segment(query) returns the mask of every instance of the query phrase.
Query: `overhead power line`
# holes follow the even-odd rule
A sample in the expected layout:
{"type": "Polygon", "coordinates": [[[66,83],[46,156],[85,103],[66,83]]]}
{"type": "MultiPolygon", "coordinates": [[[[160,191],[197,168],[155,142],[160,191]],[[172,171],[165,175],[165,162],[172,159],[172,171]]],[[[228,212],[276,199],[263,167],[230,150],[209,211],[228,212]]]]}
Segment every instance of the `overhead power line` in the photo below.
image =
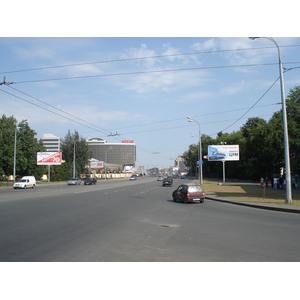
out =
{"type": "MultiPolygon", "coordinates": [[[[59,68],[73,67],[85,65],[101,64],[118,62],[122,62],[139,60],[159,58],[178,57],[183,56],[196,55],[216,53],[232,52],[237,51],[262,50],[260,49],[277,48],[274,46],[267,46],[265,47],[256,47],[236,49],[213,50],[205,51],[194,52],[184,53],[171,54],[142,57],[127,58],[110,60],[98,61],[91,62],[77,63],[61,65],[53,66],[49,66],[34,68],[25,69],[8,71],[4,71],[0,72],[0,74],[18,73],[43,70],[59,68]]],[[[282,48],[291,47],[300,47],[300,45],[287,45],[283,46],[279,46],[282,48]]]]}
{"type": "MultiPolygon", "coordinates": [[[[63,110],[56,107],[50,104],[26,93],[21,91],[21,90],[14,88],[12,86],[8,86],[12,89],[25,95],[50,107],[63,113],[80,121],[88,124],[95,127],[97,129],[94,129],[105,134],[107,134],[108,130],[105,129],[98,126],[94,124],[84,120],[63,110]]],[[[27,101],[28,102],[32,104],[34,103],[27,101]]],[[[20,98],[21,99],[25,101],[24,99],[20,98]]],[[[53,111],[47,110],[51,112],[53,111]]],[[[41,106],[38,107],[42,108],[41,106]]],[[[62,116],[61,114],[60,116],[62,116]]]]}
{"type": "MultiPolygon", "coordinates": [[[[207,70],[208,69],[217,69],[234,68],[245,67],[266,66],[276,65],[279,63],[265,63],[263,64],[252,64],[236,65],[222,66],[200,67],[191,68],[175,69],[156,70],[146,71],[127,72],[119,73],[102,74],[92,75],[77,76],[71,77],[65,77],[55,78],[41,79],[31,80],[13,82],[16,84],[29,83],[37,82],[56,81],[68,80],[77,79],[93,78],[102,77],[121,76],[130,75],[149,74],[154,73],[175,72],[184,71],[207,70]]],[[[284,64],[296,64],[296,63],[300,64],[300,62],[290,62],[284,64]]]]}

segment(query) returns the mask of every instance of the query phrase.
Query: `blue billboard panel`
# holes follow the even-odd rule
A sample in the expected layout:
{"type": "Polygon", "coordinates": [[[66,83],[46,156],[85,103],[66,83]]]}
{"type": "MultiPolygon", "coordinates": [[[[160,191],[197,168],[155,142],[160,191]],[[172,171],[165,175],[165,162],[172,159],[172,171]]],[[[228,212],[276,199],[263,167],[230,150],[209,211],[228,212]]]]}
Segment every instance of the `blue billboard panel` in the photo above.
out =
{"type": "Polygon", "coordinates": [[[208,146],[208,160],[211,161],[234,161],[239,160],[239,145],[210,145],[212,146],[208,146]]]}

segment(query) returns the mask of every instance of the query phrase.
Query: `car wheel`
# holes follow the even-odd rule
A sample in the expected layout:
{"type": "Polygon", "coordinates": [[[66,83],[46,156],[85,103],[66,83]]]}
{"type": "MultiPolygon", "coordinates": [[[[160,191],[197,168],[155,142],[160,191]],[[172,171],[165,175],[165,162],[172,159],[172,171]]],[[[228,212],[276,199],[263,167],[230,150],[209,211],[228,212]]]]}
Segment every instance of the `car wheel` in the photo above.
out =
{"type": "Polygon", "coordinates": [[[200,203],[204,203],[204,200],[200,200],[200,203]]]}
{"type": "Polygon", "coordinates": [[[184,203],[186,204],[188,202],[186,197],[184,197],[183,200],[184,203]]]}
{"type": "Polygon", "coordinates": [[[177,200],[175,196],[173,196],[173,201],[176,202],[177,200]]]}

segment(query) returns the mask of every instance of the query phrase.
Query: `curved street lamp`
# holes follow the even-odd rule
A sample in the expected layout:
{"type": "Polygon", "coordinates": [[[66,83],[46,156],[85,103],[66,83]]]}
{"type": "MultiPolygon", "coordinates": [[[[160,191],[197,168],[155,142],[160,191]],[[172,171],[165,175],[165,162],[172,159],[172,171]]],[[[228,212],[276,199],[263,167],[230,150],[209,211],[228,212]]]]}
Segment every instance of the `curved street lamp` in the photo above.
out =
{"type": "Polygon", "coordinates": [[[253,40],[259,38],[265,38],[271,41],[276,45],[278,52],[279,67],[280,81],[281,93],[282,111],[283,125],[284,145],[285,163],[286,185],[286,202],[288,203],[292,203],[291,182],[290,158],[289,151],[288,130],[287,123],[287,119],[286,104],[285,97],[284,84],[283,71],[281,58],[280,51],[279,47],[276,41],[271,37],[249,37],[249,39],[253,40]]]}
{"type": "Polygon", "coordinates": [[[104,151],[106,151],[105,160],[105,180],[107,180],[107,156],[108,150],[110,150],[114,147],[111,146],[104,151]]]}
{"type": "Polygon", "coordinates": [[[201,136],[200,123],[197,121],[188,116],[188,118],[187,116],[188,122],[194,122],[198,124],[199,128],[199,149],[198,153],[199,165],[199,176],[200,184],[201,186],[203,181],[202,164],[202,147],[201,136]]]}

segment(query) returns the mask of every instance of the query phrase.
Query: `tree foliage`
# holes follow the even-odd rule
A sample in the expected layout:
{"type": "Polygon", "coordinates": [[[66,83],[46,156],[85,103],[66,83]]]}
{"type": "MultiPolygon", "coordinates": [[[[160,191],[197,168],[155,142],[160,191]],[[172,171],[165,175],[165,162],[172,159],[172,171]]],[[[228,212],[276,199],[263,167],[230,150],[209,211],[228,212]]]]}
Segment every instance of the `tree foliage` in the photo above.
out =
{"type": "MultiPolygon", "coordinates": [[[[203,156],[207,155],[207,145],[219,145],[222,143],[239,145],[240,151],[240,160],[226,162],[226,178],[249,179],[257,180],[262,176],[271,176],[279,174],[281,167],[284,167],[284,152],[283,135],[282,112],[280,111],[274,113],[268,122],[263,119],[257,117],[249,118],[239,131],[231,133],[225,133],[219,132],[215,139],[202,134],[202,148],[203,156]]],[[[293,102],[300,93],[300,85],[290,90],[286,100],[289,140],[290,157],[292,174],[300,174],[300,103],[293,102]]],[[[213,177],[222,178],[222,162],[208,161],[206,160],[202,167],[204,177],[213,177]]],[[[190,167],[190,172],[195,175],[196,165],[198,158],[198,144],[189,145],[189,149],[182,155],[185,160],[185,164],[190,167]]]]}
{"type": "Polygon", "coordinates": [[[16,176],[21,177],[27,175],[32,175],[39,179],[45,172],[45,166],[36,166],[37,152],[45,151],[44,150],[43,144],[35,138],[36,132],[28,126],[27,120],[23,120],[18,123],[14,117],[6,117],[4,114],[0,120],[0,175],[8,176],[13,174],[14,162],[14,157],[15,135],[16,137],[16,176]]]}
{"type": "Polygon", "coordinates": [[[75,148],[75,176],[78,176],[86,172],[86,167],[88,164],[89,157],[88,146],[86,141],[84,138],[80,137],[78,132],[76,130],[72,135],[70,131],[69,130],[67,134],[65,137],[64,142],[62,146],[62,158],[68,163],[71,168],[69,171],[69,177],[71,177],[73,173],[74,150],[75,148]]]}

